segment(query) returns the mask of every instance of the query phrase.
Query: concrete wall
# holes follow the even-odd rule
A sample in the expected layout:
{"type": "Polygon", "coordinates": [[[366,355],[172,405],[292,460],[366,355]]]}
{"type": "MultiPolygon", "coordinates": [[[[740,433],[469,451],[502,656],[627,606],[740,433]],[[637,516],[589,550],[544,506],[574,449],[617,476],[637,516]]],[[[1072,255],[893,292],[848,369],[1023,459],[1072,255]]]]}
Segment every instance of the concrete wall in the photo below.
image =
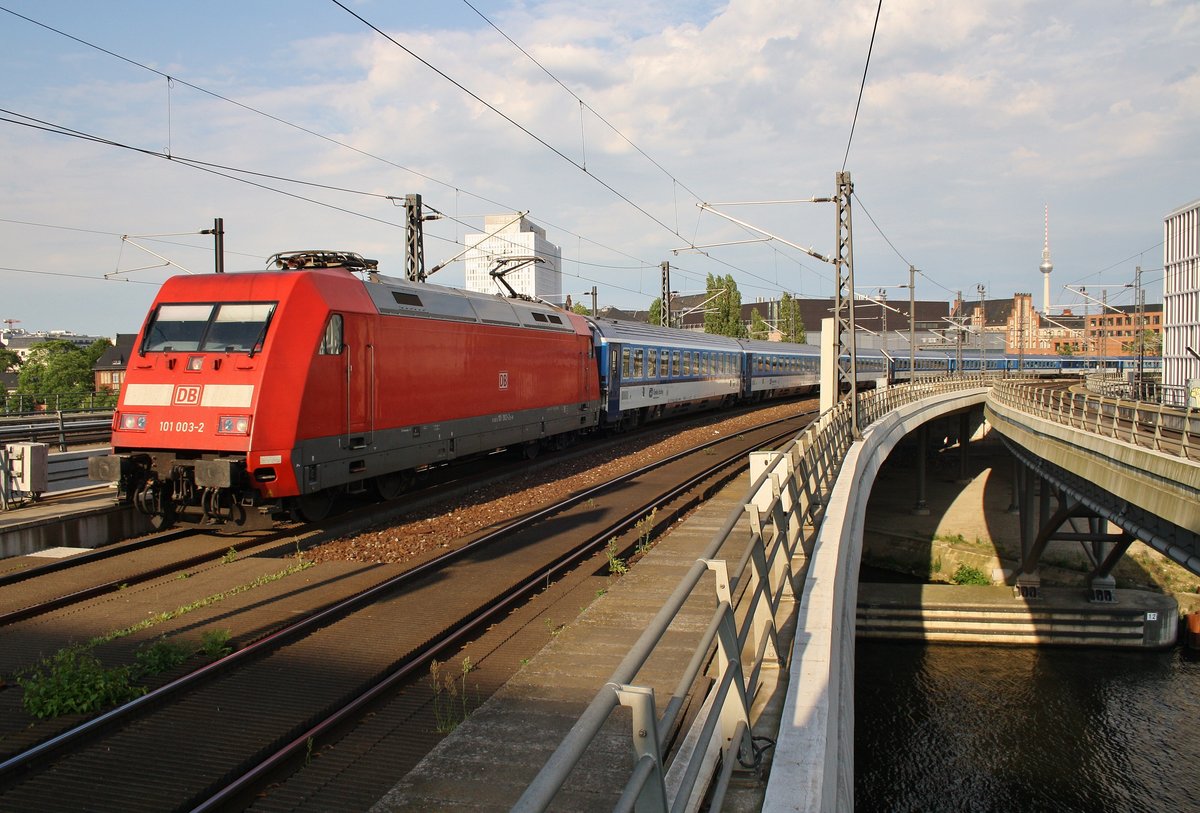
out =
{"type": "Polygon", "coordinates": [[[804,587],[790,669],[791,690],[782,716],[769,785],[762,809],[764,813],[844,811],[853,809],[854,765],[854,646],[859,567],[866,508],[872,485],[883,462],[904,436],[932,418],[984,402],[988,388],[983,387],[934,397],[896,409],[864,432],[863,441],[850,447],[830,498],[825,520],[818,536],[804,587]]]}

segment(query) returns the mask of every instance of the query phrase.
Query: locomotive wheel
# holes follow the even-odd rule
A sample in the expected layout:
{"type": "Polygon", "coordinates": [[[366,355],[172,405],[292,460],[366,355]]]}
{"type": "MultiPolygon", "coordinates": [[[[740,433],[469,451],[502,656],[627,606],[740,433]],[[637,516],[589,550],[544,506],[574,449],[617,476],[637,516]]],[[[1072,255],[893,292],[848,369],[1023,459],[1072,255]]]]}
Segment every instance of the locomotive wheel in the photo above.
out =
{"type": "Polygon", "coordinates": [[[538,457],[541,449],[541,445],[537,440],[524,445],[522,449],[522,455],[525,460],[533,460],[538,457]]]}
{"type": "Polygon", "coordinates": [[[296,512],[303,521],[310,522],[316,522],[328,517],[334,503],[335,495],[331,490],[326,489],[314,493],[302,495],[296,498],[296,512]]]}
{"type": "Polygon", "coordinates": [[[406,472],[393,472],[377,476],[371,480],[371,488],[377,498],[383,501],[389,501],[395,499],[407,490],[411,482],[411,475],[406,472]]]}

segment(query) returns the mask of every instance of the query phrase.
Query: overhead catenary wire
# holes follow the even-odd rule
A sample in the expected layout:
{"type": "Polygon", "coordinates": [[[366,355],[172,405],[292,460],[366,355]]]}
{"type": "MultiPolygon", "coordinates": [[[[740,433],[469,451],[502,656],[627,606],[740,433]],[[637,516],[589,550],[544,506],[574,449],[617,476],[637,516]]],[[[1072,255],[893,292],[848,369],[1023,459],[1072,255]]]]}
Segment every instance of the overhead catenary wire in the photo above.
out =
{"type": "MultiPolygon", "coordinates": [[[[455,185],[291,121],[165,72],[7,8],[0,5],[0,11],[6,12],[27,22],[116,59],[213,98],[356,153],[362,156],[388,165],[453,191],[456,195],[463,194],[505,210],[516,211],[517,207],[462,188],[455,185]]],[[[576,233],[571,230],[544,218],[539,219],[547,225],[581,239],[589,244],[643,264],[652,264],[648,261],[628,254],[614,247],[576,233]]],[[[621,266],[607,266],[596,263],[597,267],[624,268],[621,266]]],[[[633,291],[640,294],[645,292],[633,291]]]]}
{"type": "Polygon", "coordinates": [[[869,67],[882,6],[882,0],[878,0],[877,9],[859,91],[849,136],[847,142],[842,168],[845,171],[860,109],[869,67]]]}
{"type": "Polygon", "coordinates": [[[553,81],[576,100],[580,106],[581,110],[585,109],[593,115],[626,143],[640,154],[667,177],[699,202],[702,198],[628,137],[624,133],[579,96],[553,73],[473,5],[469,0],[461,1],[527,58],[553,81]]]}
{"type": "Polygon", "coordinates": [[[517,121],[415,52],[351,9],[339,0],[329,0],[333,3],[401,50],[440,76],[460,90],[496,114],[560,158],[576,168],[668,232],[679,236],[671,227],[600,177],[586,170],[584,166],[517,121]]]}
{"type": "Polygon", "coordinates": [[[159,282],[127,279],[109,279],[102,276],[98,277],[86,275],[33,269],[29,269],[0,266],[0,272],[7,272],[31,274],[41,276],[51,276],[105,282],[113,281],[118,282],[131,282],[139,284],[153,285],[158,286],[159,282]]]}
{"type": "MultiPolygon", "coordinates": [[[[495,200],[434,177],[298,124],[250,105],[162,71],[138,61],[26,16],[0,5],[0,11],[4,11],[22,20],[133,66],[164,78],[172,88],[176,84],[187,87],[210,97],[263,117],[282,125],[313,136],[371,159],[376,160],[428,181],[453,190],[456,198],[460,193],[503,209],[514,211],[518,208],[495,200]]],[[[572,260],[578,264],[592,267],[627,271],[652,267],[657,268],[657,263],[635,256],[615,247],[577,233],[540,215],[539,220],[548,226],[575,237],[580,241],[608,252],[628,258],[636,263],[636,267],[572,260]]],[[[672,184],[684,188],[690,195],[697,195],[690,188],[667,170],[596,111],[576,95],[571,94],[595,116],[672,180],[672,184]]],[[[370,219],[370,215],[364,215],[316,201],[262,184],[253,184],[264,190],[273,191],[301,200],[343,211],[370,219]]],[[[767,282],[764,278],[734,264],[724,261],[720,261],[710,256],[710,259],[744,275],[767,282]]],[[[601,283],[611,288],[641,295],[648,295],[645,289],[634,289],[616,285],[608,279],[590,281],[601,283]]],[[[262,177],[271,177],[293,183],[308,183],[315,186],[321,186],[310,182],[303,182],[281,176],[271,176],[265,173],[257,173],[262,177]]],[[[649,214],[644,209],[615,190],[612,191],[642,213],[649,214]]],[[[677,229],[671,229],[659,219],[651,217],[658,225],[679,236],[677,229]]],[[[169,146],[166,157],[155,151],[145,151],[149,154],[176,159],[169,146]]],[[[253,171],[234,168],[230,170],[253,175],[253,171]]],[[[475,228],[459,219],[449,218],[469,228],[475,228]]],[[[591,175],[595,181],[607,186],[604,181],[591,175]]],[[[388,221],[380,221],[388,225],[394,226],[399,225],[388,221]]],[[[433,239],[445,239],[433,233],[433,239]]],[[[751,284],[746,287],[754,288],[761,287],[751,284]]],[[[777,256],[779,250],[771,248],[777,256]]],[[[459,243],[458,239],[446,241],[459,243]]],[[[329,189],[339,189],[329,185],[329,189]]],[[[798,263],[802,269],[807,267],[798,263]]],[[[245,182],[245,179],[233,178],[245,182]]],[[[771,290],[779,286],[775,284],[771,290]]]]}
{"type": "MultiPolygon", "coordinates": [[[[573,159],[538,135],[481,97],[473,91],[348,7],[339,0],[329,0],[388,41],[521,131],[559,157],[587,175],[600,185],[671,234],[683,238],[676,227],[674,229],[594,173],[588,171],[585,164],[573,159]]],[[[484,15],[468,2],[470,8],[565,90],[580,104],[595,115],[631,146],[698,201],[702,199],[599,114],[484,15]]],[[[710,258],[743,274],[754,277],[766,282],[770,281],[731,263],[710,258]]]]}

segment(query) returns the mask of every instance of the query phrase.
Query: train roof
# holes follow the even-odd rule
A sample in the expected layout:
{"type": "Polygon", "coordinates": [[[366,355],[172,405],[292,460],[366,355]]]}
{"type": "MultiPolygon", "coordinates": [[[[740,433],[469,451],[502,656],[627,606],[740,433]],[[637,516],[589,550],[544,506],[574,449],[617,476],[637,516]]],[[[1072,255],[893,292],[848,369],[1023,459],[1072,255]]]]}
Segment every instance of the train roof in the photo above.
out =
{"type": "Polygon", "coordinates": [[[635,321],[585,317],[602,338],[609,341],[619,341],[640,344],[676,347],[683,349],[700,349],[731,352],[741,351],[738,341],[730,337],[664,327],[635,321]]]}
{"type": "Polygon", "coordinates": [[[819,355],[820,351],[819,346],[805,343],[776,342],[756,339],[738,339],[739,344],[746,350],[753,353],[774,354],[819,355]]]}

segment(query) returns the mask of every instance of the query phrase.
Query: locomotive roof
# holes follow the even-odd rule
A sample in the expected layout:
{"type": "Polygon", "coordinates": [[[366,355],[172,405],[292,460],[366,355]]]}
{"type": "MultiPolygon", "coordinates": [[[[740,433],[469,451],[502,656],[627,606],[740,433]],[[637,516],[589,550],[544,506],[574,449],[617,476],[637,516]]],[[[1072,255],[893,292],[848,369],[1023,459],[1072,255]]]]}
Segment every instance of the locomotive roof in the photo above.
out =
{"type": "Polygon", "coordinates": [[[365,289],[380,312],[386,314],[523,327],[562,332],[575,332],[575,327],[566,311],[547,304],[470,291],[376,275],[371,281],[364,283],[365,289]]]}

